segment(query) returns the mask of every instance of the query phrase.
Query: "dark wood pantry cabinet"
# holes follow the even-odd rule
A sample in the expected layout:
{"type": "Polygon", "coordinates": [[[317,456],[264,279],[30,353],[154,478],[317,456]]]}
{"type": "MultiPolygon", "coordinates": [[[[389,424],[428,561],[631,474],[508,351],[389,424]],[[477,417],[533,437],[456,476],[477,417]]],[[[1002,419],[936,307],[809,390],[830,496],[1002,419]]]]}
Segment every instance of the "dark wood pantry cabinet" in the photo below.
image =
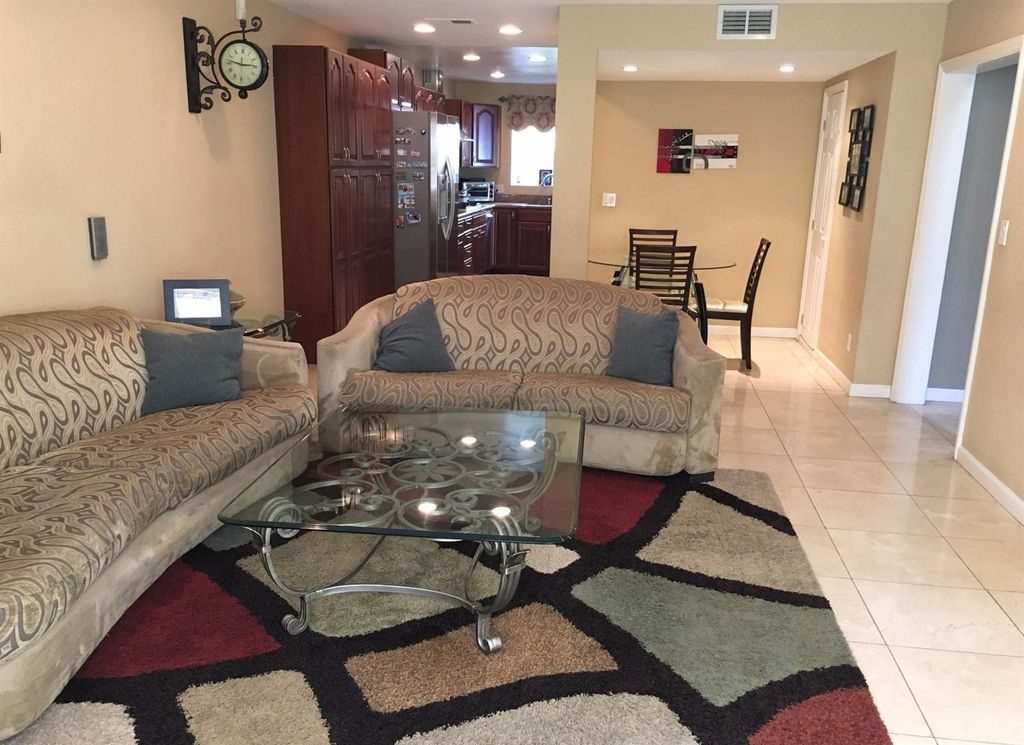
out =
{"type": "Polygon", "coordinates": [[[504,273],[517,273],[547,276],[550,270],[551,207],[504,207],[495,205],[495,232],[493,270],[504,273]]]}
{"type": "Polygon", "coordinates": [[[284,294],[285,307],[303,315],[293,334],[311,362],[315,360],[317,341],[341,329],[360,306],[394,290],[392,132],[391,100],[396,78],[392,70],[319,46],[274,46],[273,61],[284,294]]]}

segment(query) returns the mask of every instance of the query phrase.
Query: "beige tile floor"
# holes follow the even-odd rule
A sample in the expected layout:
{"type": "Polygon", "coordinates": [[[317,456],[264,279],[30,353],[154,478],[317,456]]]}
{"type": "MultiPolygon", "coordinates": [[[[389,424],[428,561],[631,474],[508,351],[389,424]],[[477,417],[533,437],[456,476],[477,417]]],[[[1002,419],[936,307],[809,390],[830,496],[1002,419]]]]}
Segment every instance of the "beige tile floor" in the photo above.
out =
{"type": "MultiPolygon", "coordinates": [[[[754,339],[755,370],[745,375],[731,362],[724,398],[721,467],[760,469],[770,475],[871,688],[895,745],[1024,745],[1024,528],[952,459],[960,405],[899,406],[885,400],[848,398],[798,341],[754,339]]],[[[729,358],[738,358],[738,338],[712,337],[711,346],[729,358]]]]}

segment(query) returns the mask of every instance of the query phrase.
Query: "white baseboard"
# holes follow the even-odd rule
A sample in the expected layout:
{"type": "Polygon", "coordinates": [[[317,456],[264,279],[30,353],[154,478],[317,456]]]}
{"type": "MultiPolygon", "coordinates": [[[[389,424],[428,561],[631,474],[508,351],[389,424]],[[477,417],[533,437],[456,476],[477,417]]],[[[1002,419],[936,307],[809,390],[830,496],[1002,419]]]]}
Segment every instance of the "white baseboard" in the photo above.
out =
{"type": "Polygon", "coordinates": [[[1024,521],[1024,497],[1015,493],[976,457],[961,445],[958,449],[955,457],[968,473],[972,476],[988,491],[993,495],[996,500],[1020,521],[1024,521]]]}
{"type": "Polygon", "coordinates": [[[928,388],[926,391],[926,401],[943,402],[963,402],[965,395],[965,391],[961,389],[928,388]]]}
{"type": "MultiPolygon", "coordinates": [[[[751,337],[772,338],[797,338],[797,328],[773,327],[751,327],[751,337]]],[[[739,326],[732,324],[727,325],[723,324],[709,324],[709,336],[732,336],[739,337],[739,326]]]]}
{"type": "Polygon", "coordinates": [[[891,391],[891,385],[865,384],[859,384],[853,383],[850,388],[849,393],[850,397],[879,398],[889,398],[891,391]]]}
{"type": "Polygon", "coordinates": [[[840,387],[844,393],[850,394],[852,383],[846,376],[838,366],[819,349],[816,349],[811,352],[813,358],[829,375],[840,387]]]}

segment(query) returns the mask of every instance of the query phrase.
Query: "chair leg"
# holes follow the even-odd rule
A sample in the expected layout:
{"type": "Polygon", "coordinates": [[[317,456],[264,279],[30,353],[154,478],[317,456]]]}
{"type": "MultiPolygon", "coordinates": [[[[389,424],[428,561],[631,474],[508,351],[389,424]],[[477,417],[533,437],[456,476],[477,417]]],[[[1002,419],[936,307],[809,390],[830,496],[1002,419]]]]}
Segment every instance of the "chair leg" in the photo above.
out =
{"type": "Polygon", "coordinates": [[[752,318],[748,315],[742,320],[740,329],[741,333],[741,348],[743,361],[746,369],[748,370],[752,369],[751,342],[751,332],[752,318]]]}

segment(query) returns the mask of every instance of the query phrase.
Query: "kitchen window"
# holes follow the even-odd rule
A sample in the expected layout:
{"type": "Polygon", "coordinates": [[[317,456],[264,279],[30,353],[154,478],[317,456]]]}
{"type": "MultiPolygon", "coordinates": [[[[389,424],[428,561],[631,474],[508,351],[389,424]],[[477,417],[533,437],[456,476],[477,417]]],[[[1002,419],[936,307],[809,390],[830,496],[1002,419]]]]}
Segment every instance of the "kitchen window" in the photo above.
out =
{"type": "Polygon", "coordinates": [[[542,132],[531,126],[518,131],[511,130],[511,185],[520,186],[553,186],[555,128],[542,132]]]}

